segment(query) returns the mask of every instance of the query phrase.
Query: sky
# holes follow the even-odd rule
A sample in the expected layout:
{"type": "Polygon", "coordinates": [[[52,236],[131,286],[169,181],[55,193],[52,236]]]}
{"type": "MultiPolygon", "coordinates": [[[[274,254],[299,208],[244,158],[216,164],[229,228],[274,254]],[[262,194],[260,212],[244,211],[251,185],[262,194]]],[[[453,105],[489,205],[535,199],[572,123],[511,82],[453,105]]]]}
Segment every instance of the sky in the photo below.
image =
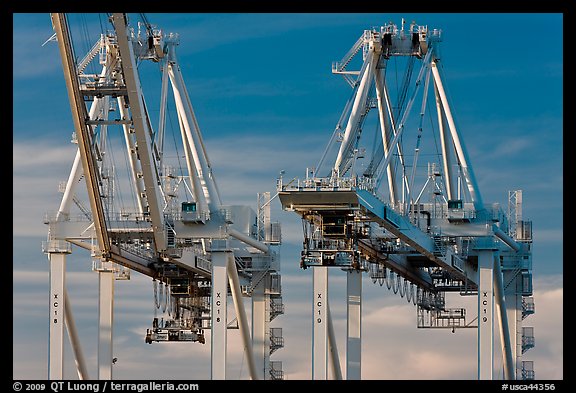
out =
{"type": "MultiPolygon", "coordinates": [[[[533,272],[536,313],[524,321],[524,326],[534,326],[536,346],[524,355],[524,360],[533,360],[537,379],[563,380],[563,15],[551,13],[485,14],[435,13],[431,14],[341,13],[267,13],[148,14],[147,19],[167,32],[179,32],[178,58],[224,203],[256,206],[256,193],[268,190],[274,195],[277,175],[284,170],[286,178],[304,177],[306,167],[315,165],[330,137],[350,92],[341,77],[331,74],[331,62],[340,60],[365,29],[403,19],[443,30],[441,51],[445,84],[485,203],[494,202],[506,207],[509,190],[523,190],[523,217],[534,222],[533,272]]],[[[53,34],[49,14],[13,14],[13,379],[47,379],[48,348],[48,261],[40,246],[48,231],[42,220],[47,212],[56,211],[60,201],[57,183],[67,179],[76,150],[70,139],[73,128],[57,43],[42,44],[53,34]]],[[[443,330],[416,328],[416,308],[366,276],[363,281],[363,379],[475,380],[476,376],[476,329],[443,330]]],[[[112,368],[115,379],[210,379],[210,344],[187,343],[145,344],[144,336],[151,323],[154,311],[151,279],[133,272],[130,280],[115,282],[114,354],[119,360],[112,368]]],[[[282,360],[286,379],[311,379],[311,271],[298,269],[302,232],[299,218],[293,213],[283,211],[277,198],[272,206],[273,217],[282,223],[281,268],[285,314],[274,319],[272,327],[282,327],[286,346],[272,354],[272,360],[282,360]]],[[[91,271],[91,257],[75,247],[67,263],[67,286],[90,377],[96,378],[97,336],[97,274],[91,271]]],[[[330,270],[330,302],[343,371],[345,367],[345,277],[341,271],[330,270]]],[[[248,370],[237,330],[229,333],[228,379],[248,379],[248,370]]],[[[69,20],[98,30],[105,21],[105,16],[73,14],[69,20]]],[[[76,379],[73,356],[66,341],[65,379],[76,379]]],[[[497,335],[495,339],[495,378],[502,378],[497,335]]],[[[154,85],[160,77],[150,74],[150,107],[154,107],[154,85]]],[[[476,310],[472,299],[459,297],[453,301],[476,310]]]]}

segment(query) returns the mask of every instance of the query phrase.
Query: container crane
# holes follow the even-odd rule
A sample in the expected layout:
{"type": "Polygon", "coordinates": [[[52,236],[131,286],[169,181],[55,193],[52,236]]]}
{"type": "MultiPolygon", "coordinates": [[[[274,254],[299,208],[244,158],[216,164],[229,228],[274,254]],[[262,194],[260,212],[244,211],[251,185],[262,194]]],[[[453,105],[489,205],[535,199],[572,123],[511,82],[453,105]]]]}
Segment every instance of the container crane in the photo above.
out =
{"type": "Polygon", "coordinates": [[[78,147],[68,180],[61,188],[63,195],[58,212],[47,215],[48,236],[42,247],[49,259],[50,277],[49,379],[63,379],[63,347],[65,326],[72,343],[79,379],[89,379],[66,288],[66,256],[72,252],[72,245],[89,251],[99,278],[98,321],[98,379],[112,379],[113,347],[114,279],[129,279],[131,271],[152,277],[157,309],[162,309],[164,317],[155,315],[144,339],[147,343],[174,341],[206,343],[205,332],[210,329],[211,361],[211,379],[226,379],[227,330],[235,323],[228,316],[228,296],[232,298],[251,379],[283,379],[281,361],[270,361],[270,354],[284,345],[280,328],[270,326],[270,321],[283,313],[278,246],[281,241],[280,224],[270,220],[270,192],[259,193],[257,212],[248,206],[223,204],[176,54],[180,38],[174,33],[165,34],[150,24],[144,14],[136,27],[124,13],[108,14],[111,29],[102,33],[85,56],[78,61],[74,51],[74,45],[66,14],[52,13],[51,18],[60,52],[75,132],[73,141],[78,147]],[[154,121],[147,106],[139,66],[156,62],[162,70],[158,127],[153,127],[154,121]],[[166,147],[169,87],[175,104],[180,136],[175,153],[166,147]],[[253,310],[251,332],[244,306],[243,297],[251,297],[253,310]],[[121,168],[122,160],[114,156],[123,156],[126,166],[121,168]]]}
{"type": "Polygon", "coordinates": [[[277,186],[282,209],[297,213],[303,222],[303,244],[300,267],[313,270],[313,312],[312,379],[327,379],[329,365],[337,379],[342,378],[328,301],[328,267],[334,267],[347,272],[347,292],[346,379],[361,379],[362,274],[366,274],[417,305],[418,328],[476,328],[478,333],[478,379],[492,379],[494,366],[494,316],[496,312],[501,342],[505,379],[534,379],[533,367],[526,372],[523,356],[531,330],[522,327],[522,319],[534,311],[532,296],[532,223],[522,218],[522,191],[510,191],[508,215],[495,203],[485,204],[461,132],[456,124],[445,87],[439,48],[443,32],[413,22],[407,27],[403,18],[401,26],[391,23],[364,31],[341,60],[332,64],[332,72],[343,77],[351,89],[351,93],[329,141],[316,166],[307,169],[305,178],[286,182],[280,176],[277,186]],[[445,293],[477,296],[477,317],[467,321],[466,308],[447,308],[445,293]],[[423,158],[431,160],[422,165],[423,158]]]}

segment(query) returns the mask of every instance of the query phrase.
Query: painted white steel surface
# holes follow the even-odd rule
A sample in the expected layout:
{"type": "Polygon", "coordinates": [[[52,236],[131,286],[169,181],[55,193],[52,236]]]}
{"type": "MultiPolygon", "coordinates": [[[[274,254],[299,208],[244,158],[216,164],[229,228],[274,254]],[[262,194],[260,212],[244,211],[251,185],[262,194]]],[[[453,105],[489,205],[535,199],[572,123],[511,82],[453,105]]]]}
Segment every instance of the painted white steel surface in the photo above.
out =
{"type": "MultiPolygon", "coordinates": [[[[144,213],[145,199],[145,186],[144,181],[141,175],[142,171],[138,157],[137,146],[134,136],[131,132],[130,128],[128,124],[123,124],[123,129],[127,152],[128,161],[130,166],[131,179],[134,187],[137,193],[135,198],[138,206],[138,213],[144,213]]],[[[120,115],[122,119],[128,119],[129,117],[124,97],[118,97],[117,102],[120,115]]]]}
{"type": "Polygon", "coordinates": [[[516,275],[514,270],[509,270],[504,272],[504,280],[507,284],[505,291],[506,312],[508,317],[510,342],[512,361],[512,367],[515,371],[515,378],[511,379],[522,380],[522,307],[521,284],[521,275],[516,275]]]}
{"type": "Polygon", "coordinates": [[[451,111],[443,85],[440,76],[436,63],[436,61],[432,61],[431,66],[435,84],[439,94],[449,127],[451,134],[458,156],[471,198],[477,211],[483,210],[484,208],[482,200],[476,180],[472,168],[469,164],[469,158],[464,146],[461,142],[451,111]]]}
{"type": "Polygon", "coordinates": [[[339,171],[342,161],[347,158],[343,156],[347,149],[350,143],[354,143],[351,137],[352,132],[355,128],[360,118],[366,99],[370,85],[367,81],[371,81],[372,68],[371,67],[371,60],[374,56],[374,52],[370,51],[365,62],[366,66],[352,107],[348,123],[347,124],[342,142],[335,162],[334,169],[339,171]]]}
{"type": "Polygon", "coordinates": [[[157,251],[162,251],[166,249],[166,241],[163,211],[164,200],[158,182],[156,165],[154,156],[150,130],[148,126],[147,118],[136,62],[131,43],[128,38],[128,31],[125,21],[125,15],[121,13],[114,13],[112,19],[117,35],[118,48],[122,61],[123,73],[129,99],[135,135],[138,146],[138,151],[147,198],[150,217],[154,231],[154,237],[157,251]]]}
{"type": "Polygon", "coordinates": [[[338,380],[342,380],[342,373],[340,365],[338,350],[337,345],[329,303],[327,305],[327,324],[328,336],[329,366],[332,371],[333,379],[338,380]]]}
{"type": "Polygon", "coordinates": [[[234,306],[242,339],[244,352],[246,354],[249,372],[252,380],[258,379],[252,350],[250,332],[247,318],[244,306],[242,294],[239,282],[239,279],[233,253],[228,251],[227,256],[227,262],[228,276],[230,284],[234,306]]]}
{"type": "Polygon", "coordinates": [[[76,367],[79,380],[89,380],[90,378],[87,371],[86,365],[81,347],[80,341],[73,316],[71,303],[70,298],[68,294],[66,288],[64,291],[66,301],[65,314],[65,323],[69,338],[70,338],[71,345],[75,360],[76,367]]]}
{"type": "Polygon", "coordinates": [[[68,336],[70,339],[70,344],[72,347],[72,351],[74,354],[74,361],[76,364],[76,371],[78,375],[78,379],[82,381],[85,380],[90,379],[82,351],[82,347],[80,344],[80,338],[78,337],[78,333],[76,329],[76,324],[72,315],[72,306],[70,300],[70,296],[68,296],[68,291],[64,287],[64,296],[66,299],[66,306],[64,310],[66,318],[66,330],[68,330],[68,336]]]}
{"type": "Polygon", "coordinates": [[[188,143],[192,151],[196,168],[200,170],[200,177],[204,182],[206,188],[204,193],[211,212],[217,211],[221,204],[220,198],[202,141],[200,131],[188,96],[186,87],[179,67],[170,65],[168,68],[169,74],[173,89],[175,101],[180,118],[185,128],[188,143]]]}
{"type": "Polygon", "coordinates": [[[504,379],[509,380],[514,380],[514,367],[512,359],[512,355],[507,313],[506,312],[506,307],[502,273],[499,258],[494,258],[494,291],[496,310],[498,314],[499,332],[503,362],[504,379]]]}
{"type": "Polygon", "coordinates": [[[269,365],[270,349],[269,326],[269,318],[270,300],[270,296],[265,293],[265,285],[269,280],[267,276],[256,286],[252,294],[252,349],[254,354],[256,369],[256,375],[260,380],[269,379],[269,365]]]}
{"type": "Polygon", "coordinates": [[[327,322],[328,284],[328,268],[319,266],[320,267],[312,267],[313,273],[313,315],[312,360],[312,380],[327,380],[327,354],[328,350],[327,335],[327,322]]]}
{"type": "Polygon", "coordinates": [[[434,84],[435,99],[436,103],[438,123],[442,154],[442,162],[444,177],[445,191],[447,194],[447,199],[450,200],[457,199],[456,182],[453,181],[456,175],[452,173],[454,168],[451,151],[452,144],[450,143],[449,132],[446,124],[446,120],[442,103],[436,84],[434,84]]]}
{"type": "MultiPolygon", "coordinates": [[[[59,47],[72,115],[74,126],[78,140],[78,145],[81,157],[90,204],[94,220],[94,226],[100,251],[105,252],[109,252],[109,242],[100,192],[97,182],[98,175],[96,164],[91,152],[89,129],[86,123],[86,119],[89,118],[83,98],[80,93],[79,82],[76,72],[75,58],[73,58],[72,47],[65,14],[53,13],[51,16],[59,47]]],[[[73,193],[69,195],[73,198],[73,193]]]]}
{"type": "Polygon", "coordinates": [[[493,256],[494,252],[491,250],[479,250],[478,261],[479,286],[478,295],[478,379],[483,380],[493,380],[493,317],[494,313],[493,280],[493,256]]]}
{"type": "Polygon", "coordinates": [[[49,372],[48,379],[53,380],[63,380],[64,346],[65,306],[65,277],[66,255],[62,253],[49,253],[50,275],[49,309],[50,317],[49,340],[49,372]]]}
{"type": "Polygon", "coordinates": [[[216,252],[212,251],[212,283],[211,306],[211,380],[226,380],[226,375],[227,318],[227,289],[228,285],[227,264],[227,252],[220,251],[216,252]]]}
{"type": "Polygon", "coordinates": [[[347,339],[346,358],[347,362],[346,375],[347,380],[361,380],[361,321],[362,299],[362,272],[358,270],[349,270],[347,273],[347,339]]]}
{"type": "Polygon", "coordinates": [[[113,312],[114,290],[114,273],[111,271],[98,272],[99,278],[99,298],[98,317],[99,321],[98,338],[98,380],[112,380],[113,339],[113,312]]]}
{"type": "MultiPolygon", "coordinates": [[[[390,154],[389,144],[388,144],[390,136],[387,131],[395,129],[393,118],[390,114],[388,119],[386,116],[386,107],[388,110],[388,114],[392,113],[389,101],[389,97],[385,88],[383,70],[376,69],[374,76],[377,99],[379,117],[384,156],[386,156],[390,154]]],[[[389,191],[390,201],[391,205],[395,205],[398,199],[396,185],[394,179],[394,161],[390,161],[386,169],[389,191]]]]}

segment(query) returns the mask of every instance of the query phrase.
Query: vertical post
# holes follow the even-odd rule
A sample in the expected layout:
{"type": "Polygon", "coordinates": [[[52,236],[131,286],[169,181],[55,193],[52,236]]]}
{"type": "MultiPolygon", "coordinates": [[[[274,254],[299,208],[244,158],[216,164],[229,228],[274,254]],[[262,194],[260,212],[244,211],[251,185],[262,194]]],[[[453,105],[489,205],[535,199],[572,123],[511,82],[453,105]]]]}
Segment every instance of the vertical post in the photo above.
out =
{"type": "Polygon", "coordinates": [[[113,340],[113,310],[114,288],[114,275],[113,271],[99,271],[99,301],[98,316],[99,320],[98,341],[98,380],[112,380],[113,340]]]}
{"type": "Polygon", "coordinates": [[[63,379],[64,347],[64,339],[63,341],[65,322],[65,276],[66,254],[62,253],[49,253],[50,277],[49,311],[50,315],[49,340],[49,373],[48,378],[51,380],[59,380],[63,379]]]}
{"type": "Polygon", "coordinates": [[[481,249],[478,253],[479,287],[478,290],[478,379],[483,380],[491,380],[493,377],[493,307],[494,303],[493,292],[493,250],[485,249],[481,249]]]}
{"type": "Polygon", "coordinates": [[[347,361],[346,376],[346,380],[361,380],[361,316],[362,300],[361,296],[362,288],[362,271],[354,269],[350,269],[347,273],[347,350],[346,357],[347,361]]]}
{"type": "Polygon", "coordinates": [[[313,349],[312,358],[312,380],[327,380],[327,374],[327,313],[328,291],[328,271],[326,267],[319,266],[313,268],[313,332],[312,345],[313,349]]]}
{"type": "Polygon", "coordinates": [[[269,281],[269,277],[265,277],[254,289],[252,296],[252,346],[255,359],[256,369],[258,379],[263,380],[268,379],[270,351],[269,324],[270,304],[270,296],[265,293],[265,284],[269,281]]]}
{"type": "Polygon", "coordinates": [[[222,242],[226,244],[226,240],[212,240],[212,279],[211,314],[211,380],[226,380],[226,357],[227,335],[227,294],[228,290],[227,257],[228,252],[223,248],[214,249],[222,242]]]}

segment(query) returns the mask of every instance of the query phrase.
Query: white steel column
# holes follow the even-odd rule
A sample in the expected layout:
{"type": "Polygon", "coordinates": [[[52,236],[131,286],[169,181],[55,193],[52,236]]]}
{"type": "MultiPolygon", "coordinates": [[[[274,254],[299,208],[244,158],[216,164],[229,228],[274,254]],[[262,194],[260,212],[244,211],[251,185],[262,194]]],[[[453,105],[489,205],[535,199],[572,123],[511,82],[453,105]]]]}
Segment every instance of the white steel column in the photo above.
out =
{"type": "Polygon", "coordinates": [[[112,380],[113,340],[113,311],[114,289],[114,275],[113,271],[99,271],[99,301],[98,316],[99,320],[98,341],[98,380],[112,380]]]}
{"type": "Polygon", "coordinates": [[[312,268],[313,272],[313,330],[312,345],[313,349],[312,358],[312,380],[327,380],[327,353],[328,349],[327,336],[327,314],[328,292],[328,267],[317,266],[312,268]]]}
{"type": "Polygon", "coordinates": [[[266,282],[269,282],[269,272],[266,277],[258,283],[252,294],[252,348],[254,355],[256,367],[256,375],[260,380],[269,379],[270,339],[269,332],[270,300],[270,296],[265,293],[266,282]]]}
{"type": "Polygon", "coordinates": [[[493,290],[493,250],[481,249],[478,253],[478,268],[479,278],[478,301],[478,379],[483,380],[491,380],[493,377],[493,307],[494,303],[493,290]]]}
{"type": "Polygon", "coordinates": [[[50,283],[49,306],[50,319],[49,336],[49,352],[48,379],[53,380],[63,380],[64,346],[65,308],[65,277],[66,253],[49,253],[50,275],[50,283]]]}
{"type": "MultiPolygon", "coordinates": [[[[227,299],[228,283],[227,264],[228,252],[223,250],[216,250],[212,249],[212,283],[211,306],[211,380],[226,380],[226,358],[227,336],[227,299]]],[[[212,240],[213,248],[216,240],[212,240]]]]}
{"type": "Polygon", "coordinates": [[[361,380],[361,316],[362,300],[361,296],[362,288],[362,271],[354,269],[350,269],[347,273],[347,339],[346,358],[347,362],[346,375],[346,380],[361,380]]]}

